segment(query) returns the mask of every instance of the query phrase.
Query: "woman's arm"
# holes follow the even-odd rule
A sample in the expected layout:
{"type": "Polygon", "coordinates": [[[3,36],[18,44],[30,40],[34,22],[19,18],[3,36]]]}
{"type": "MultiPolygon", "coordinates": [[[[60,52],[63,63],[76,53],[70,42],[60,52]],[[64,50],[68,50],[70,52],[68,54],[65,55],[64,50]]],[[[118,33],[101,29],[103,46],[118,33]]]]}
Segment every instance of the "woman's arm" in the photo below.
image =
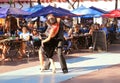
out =
{"type": "Polygon", "coordinates": [[[44,43],[50,41],[50,39],[54,37],[54,29],[51,29],[49,36],[44,40],[41,42],[44,43]]]}
{"type": "Polygon", "coordinates": [[[58,24],[59,26],[58,22],[54,27],[53,25],[48,36],[46,39],[42,41],[44,43],[50,41],[51,38],[55,37],[58,32],[59,28],[58,24]]]}

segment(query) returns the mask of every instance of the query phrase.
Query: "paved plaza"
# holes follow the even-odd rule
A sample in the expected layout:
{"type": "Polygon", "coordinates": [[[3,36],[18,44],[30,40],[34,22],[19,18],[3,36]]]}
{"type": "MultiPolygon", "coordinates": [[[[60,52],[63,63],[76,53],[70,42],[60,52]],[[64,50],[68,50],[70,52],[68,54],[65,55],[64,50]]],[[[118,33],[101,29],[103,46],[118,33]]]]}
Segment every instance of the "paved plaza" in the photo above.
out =
{"type": "MultiPolygon", "coordinates": [[[[100,53],[95,53],[88,55],[83,56],[79,56],[79,53],[77,53],[77,56],[79,57],[67,59],[66,62],[67,60],[67,64],[69,71],[69,73],[65,74],[62,73],[59,62],[55,62],[56,67],[57,69],[55,74],[52,74],[51,69],[50,67],[50,70],[47,70],[43,72],[40,72],[40,68],[39,65],[37,65],[33,66],[20,69],[15,70],[13,71],[5,72],[0,74],[0,83],[58,83],[62,82],[64,83],[64,81],[80,76],[86,75],[90,73],[99,71],[106,68],[110,67],[114,65],[120,64],[120,54],[116,52],[117,53],[109,52],[102,52],[100,53]]],[[[4,67],[1,66],[1,69],[2,67],[4,71],[4,67]]],[[[81,82],[77,82],[75,83],[79,83],[81,82]]],[[[13,65],[12,67],[14,67],[13,65]]],[[[71,83],[73,83],[72,81],[71,83]]],[[[83,81],[82,83],[84,83],[83,81]]]]}

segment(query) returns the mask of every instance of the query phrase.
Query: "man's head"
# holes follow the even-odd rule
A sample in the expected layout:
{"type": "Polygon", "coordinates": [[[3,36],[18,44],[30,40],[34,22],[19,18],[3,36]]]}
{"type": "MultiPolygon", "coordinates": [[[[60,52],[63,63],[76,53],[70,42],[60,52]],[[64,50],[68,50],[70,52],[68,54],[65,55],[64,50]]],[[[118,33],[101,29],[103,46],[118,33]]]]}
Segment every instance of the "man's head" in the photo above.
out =
{"type": "Polygon", "coordinates": [[[48,14],[47,17],[47,19],[50,24],[54,24],[58,22],[57,21],[56,17],[52,14],[48,14]]]}

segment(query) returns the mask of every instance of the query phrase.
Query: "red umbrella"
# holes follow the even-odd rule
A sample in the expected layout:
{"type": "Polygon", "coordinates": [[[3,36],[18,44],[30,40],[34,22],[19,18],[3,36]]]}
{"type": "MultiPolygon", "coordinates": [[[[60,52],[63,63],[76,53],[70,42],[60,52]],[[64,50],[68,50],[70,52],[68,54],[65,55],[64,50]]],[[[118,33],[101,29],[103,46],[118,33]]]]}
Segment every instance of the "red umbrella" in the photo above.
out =
{"type": "Polygon", "coordinates": [[[116,17],[120,17],[120,10],[113,10],[109,12],[109,13],[101,15],[104,17],[108,17],[112,18],[116,17]]]}

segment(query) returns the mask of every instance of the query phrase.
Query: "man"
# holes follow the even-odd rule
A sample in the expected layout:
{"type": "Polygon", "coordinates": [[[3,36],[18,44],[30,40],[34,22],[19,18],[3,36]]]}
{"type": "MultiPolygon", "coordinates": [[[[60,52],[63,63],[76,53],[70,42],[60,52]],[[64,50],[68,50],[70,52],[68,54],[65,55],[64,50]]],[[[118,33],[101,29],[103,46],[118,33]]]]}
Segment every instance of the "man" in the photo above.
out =
{"type": "Polygon", "coordinates": [[[44,69],[44,62],[43,55],[46,55],[47,59],[48,58],[52,65],[52,70],[54,74],[55,71],[55,67],[53,59],[52,60],[53,54],[54,52],[56,47],[58,47],[58,56],[61,66],[63,73],[68,73],[68,71],[67,67],[66,62],[62,54],[62,46],[63,32],[63,25],[61,21],[59,20],[61,19],[57,19],[53,14],[49,14],[48,16],[47,14],[47,25],[50,27],[45,31],[49,33],[47,33],[47,38],[43,40],[42,41],[42,46],[39,51],[39,60],[40,58],[41,71],[45,70],[44,69]]]}

